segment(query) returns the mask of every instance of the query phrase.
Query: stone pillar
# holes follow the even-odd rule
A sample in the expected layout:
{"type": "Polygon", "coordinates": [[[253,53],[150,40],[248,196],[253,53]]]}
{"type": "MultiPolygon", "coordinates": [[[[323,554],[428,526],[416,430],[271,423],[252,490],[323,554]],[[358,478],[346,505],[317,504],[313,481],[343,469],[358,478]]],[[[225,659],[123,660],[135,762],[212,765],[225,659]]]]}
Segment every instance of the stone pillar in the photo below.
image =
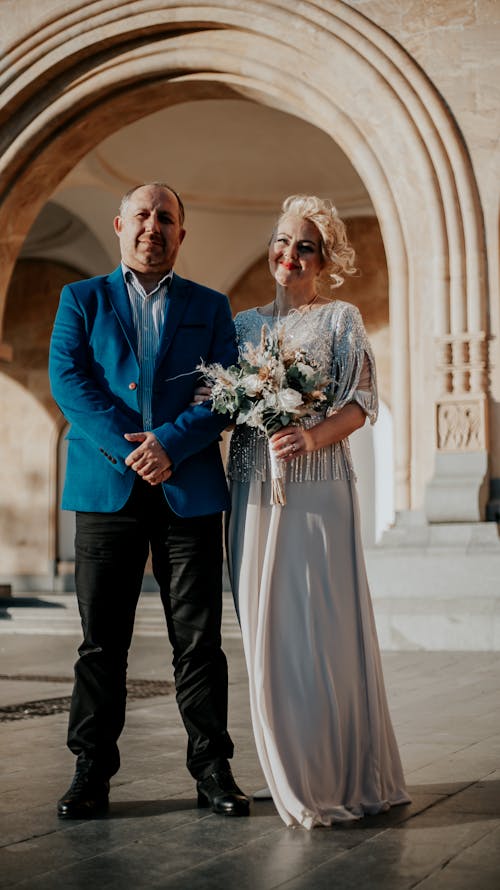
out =
{"type": "Polygon", "coordinates": [[[444,335],[437,339],[439,387],[439,395],[436,402],[436,456],[434,474],[427,488],[425,502],[426,517],[430,523],[455,522],[479,522],[484,520],[488,495],[488,402],[486,390],[486,353],[487,339],[484,332],[466,333],[444,335]]]}

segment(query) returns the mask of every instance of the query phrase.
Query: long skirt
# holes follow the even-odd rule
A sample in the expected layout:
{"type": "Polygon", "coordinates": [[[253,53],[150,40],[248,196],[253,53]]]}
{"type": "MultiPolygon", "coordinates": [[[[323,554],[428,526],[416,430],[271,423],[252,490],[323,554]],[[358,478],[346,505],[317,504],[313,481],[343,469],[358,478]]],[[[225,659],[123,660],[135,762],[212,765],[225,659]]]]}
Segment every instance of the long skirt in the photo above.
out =
{"type": "Polygon", "coordinates": [[[309,828],[383,812],[393,805],[408,803],[401,763],[388,708],[360,534],[359,510],[355,482],[343,479],[317,482],[286,483],[286,506],[270,505],[270,482],[232,483],[232,508],[228,529],[228,558],[236,606],[240,621],[249,680],[252,723],[259,760],[276,808],[286,825],[309,828]]]}

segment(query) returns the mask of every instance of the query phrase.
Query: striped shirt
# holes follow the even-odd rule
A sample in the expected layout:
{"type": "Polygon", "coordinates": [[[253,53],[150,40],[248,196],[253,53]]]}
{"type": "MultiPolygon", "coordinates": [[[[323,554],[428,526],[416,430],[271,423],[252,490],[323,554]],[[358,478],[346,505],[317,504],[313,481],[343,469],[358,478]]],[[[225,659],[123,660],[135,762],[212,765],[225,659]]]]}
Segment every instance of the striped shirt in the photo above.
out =
{"type": "Polygon", "coordinates": [[[143,422],[143,429],[147,431],[153,429],[152,404],[152,396],[155,365],[165,320],[168,290],[173,274],[172,269],[160,280],[153,290],[147,293],[138,280],[133,270],[122,263],[123,274],[131,305],[134,325],[137,336],[139,371],[139,377],[137,393],[139,409],[141,413],[143,422]]]}

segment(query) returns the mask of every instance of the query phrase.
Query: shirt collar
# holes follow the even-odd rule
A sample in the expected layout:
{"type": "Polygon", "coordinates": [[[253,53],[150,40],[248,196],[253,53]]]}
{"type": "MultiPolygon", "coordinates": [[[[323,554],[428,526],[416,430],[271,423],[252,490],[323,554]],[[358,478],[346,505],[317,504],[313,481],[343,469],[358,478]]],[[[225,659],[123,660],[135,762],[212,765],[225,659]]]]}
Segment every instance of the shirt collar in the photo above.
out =
{"type": "MultiPolygon", "coordinates": [[[[121,266],[125,283],[131,282],[139,293],[146,293],[139,281],[134,270],[129,267],[122,261],[121,266]]],[[[163,287],[166,286],[167,292],[173,277],[173,268],[165,274],[152,291],[148,292],[147,296],[150,296],[155,293],[163,287]]]]}

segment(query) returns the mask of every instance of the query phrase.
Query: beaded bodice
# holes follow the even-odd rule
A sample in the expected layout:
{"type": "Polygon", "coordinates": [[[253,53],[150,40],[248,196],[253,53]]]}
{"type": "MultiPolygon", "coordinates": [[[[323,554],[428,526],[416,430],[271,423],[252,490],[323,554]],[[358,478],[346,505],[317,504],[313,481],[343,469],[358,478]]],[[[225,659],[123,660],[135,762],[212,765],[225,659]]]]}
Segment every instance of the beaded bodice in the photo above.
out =
{"type": "MultiPolygon", "coordinates": [[[[305,312],[292,312],[284,318],[274,318],[263,314],[256,309],[247,310],[237,315],[235,321],[239,345],[249,342],[255,345],[259,342],[263,324],[284,326],[287,340],[295,341],[321,367],[331,380],[331,406],[325,411],[303,419],[301,423],[307,427],[314,425],[352,401],[359,403],[373,424],[376,419],[378,407],[375,366],[372,352],[359,311],[351,304],[337,300],[305,312]]],[[[259,430],[243,424],[235,427],[231,439],[227,476],[236,481],[265,480],[269,471],[268,438],[259,430]]],[[[351,478],[354,474],[348,439],[290,461],[287,466],[287,478],[291,481],[317,481],[326,479],[351,478]]]]}

